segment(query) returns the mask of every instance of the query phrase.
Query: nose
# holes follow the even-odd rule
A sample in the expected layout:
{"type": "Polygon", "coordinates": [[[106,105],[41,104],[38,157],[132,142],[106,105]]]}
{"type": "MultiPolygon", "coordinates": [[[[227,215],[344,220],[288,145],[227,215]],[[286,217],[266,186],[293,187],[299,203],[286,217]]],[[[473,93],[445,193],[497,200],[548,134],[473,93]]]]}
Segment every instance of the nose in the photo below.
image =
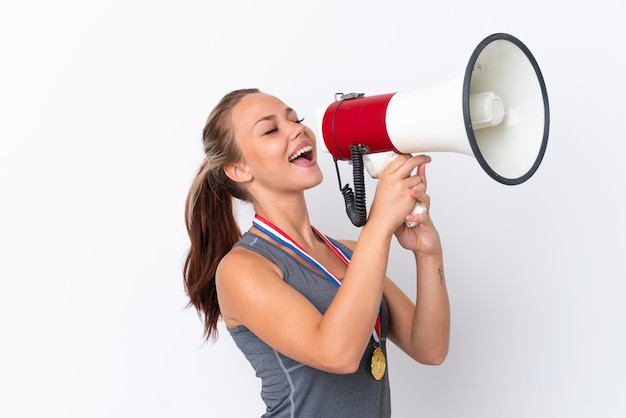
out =
{"type": "Polygon", "coordinates": [[[296,139],[297,138],[301,135],[305,134],[306,130],[306,126],[301,123],[299,123],[293,122],[294,128],[293,132],[292,133],[292,139],[296,139]]]}

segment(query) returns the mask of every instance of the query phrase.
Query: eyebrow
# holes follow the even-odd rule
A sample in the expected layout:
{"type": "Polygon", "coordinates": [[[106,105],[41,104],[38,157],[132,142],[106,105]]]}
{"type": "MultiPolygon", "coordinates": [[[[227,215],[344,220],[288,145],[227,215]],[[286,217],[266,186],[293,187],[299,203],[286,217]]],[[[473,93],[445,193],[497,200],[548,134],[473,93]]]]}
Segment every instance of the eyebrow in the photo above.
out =
{"type": "MultiPolygon", "coordinates": [[[[254,125],[264,121],[273,120],[276,118],[276,115],[272,114],[273,115],[268,115],[263,117],[256,121],[254,125]]],[[[288,117],[291,113],[295,113],[295,111],[293,108],[287,107],[285,110],[285,115],[288,117]]]]}

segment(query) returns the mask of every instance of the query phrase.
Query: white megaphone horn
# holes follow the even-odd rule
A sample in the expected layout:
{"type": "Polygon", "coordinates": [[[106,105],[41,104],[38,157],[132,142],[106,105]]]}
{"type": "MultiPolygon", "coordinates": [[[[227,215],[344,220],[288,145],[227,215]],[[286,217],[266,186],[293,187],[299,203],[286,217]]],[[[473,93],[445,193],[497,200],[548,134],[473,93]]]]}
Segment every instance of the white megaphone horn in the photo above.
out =
{"type": "MultiPolygon", "coordinates": [[[[356,226],[362,226],[366,220],[364,184],[361,172],[364,165],[370,175],[375,179],[399,153],[409,154],[425,152],[455,152],[473,156],[488,175],[502,184],[511,185],[521,184],[530,178],[538,168],[545,154],[549,131],[549,109],[547,92],[539,66],[528,48],[514,36],[501,32],[486,37],[474,50],[464,72],[449,81],[427,89],[365,97],[362,93],[337,94],[333,104],[319,109],[317,114],[318,132],[322,138],[322,147],[337,160],[351,160],[353,165],[356,196],[348,186],[341,187],[349,217],[356,226]]],[[[418,204],[414,213],[422,213],[425,209],[418,204]]]]}

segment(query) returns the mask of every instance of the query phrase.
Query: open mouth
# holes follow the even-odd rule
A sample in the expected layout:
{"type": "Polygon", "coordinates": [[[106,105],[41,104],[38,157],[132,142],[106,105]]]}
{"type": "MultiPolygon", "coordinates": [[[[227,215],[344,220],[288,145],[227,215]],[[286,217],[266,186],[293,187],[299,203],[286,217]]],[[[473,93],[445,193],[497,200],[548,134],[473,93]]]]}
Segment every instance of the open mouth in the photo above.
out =
{"type": "Polygon", "coordinates": [[[299,161],[297,160],[302,160],[311,161],[313,156],[312,153],[313,147],[309,145],[302,148],[297,151],[292,155],[289,158],[289,162],[293,163],[299,161]]]}

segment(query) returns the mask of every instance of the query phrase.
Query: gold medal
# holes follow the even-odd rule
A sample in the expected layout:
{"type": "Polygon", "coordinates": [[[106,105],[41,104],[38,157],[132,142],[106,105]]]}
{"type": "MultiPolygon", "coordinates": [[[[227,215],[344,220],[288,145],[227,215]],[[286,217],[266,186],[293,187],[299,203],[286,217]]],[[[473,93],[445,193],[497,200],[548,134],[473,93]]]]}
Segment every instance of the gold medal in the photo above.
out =
{"type": "Polygon", "coordinates": [[[371,372],[373,376],[376,380],[381,380],[385,374],[386,368],[386,360],[383,352],[380,346],[376,345],[374,351],[372,355],[371,364],[371,372]]]}

